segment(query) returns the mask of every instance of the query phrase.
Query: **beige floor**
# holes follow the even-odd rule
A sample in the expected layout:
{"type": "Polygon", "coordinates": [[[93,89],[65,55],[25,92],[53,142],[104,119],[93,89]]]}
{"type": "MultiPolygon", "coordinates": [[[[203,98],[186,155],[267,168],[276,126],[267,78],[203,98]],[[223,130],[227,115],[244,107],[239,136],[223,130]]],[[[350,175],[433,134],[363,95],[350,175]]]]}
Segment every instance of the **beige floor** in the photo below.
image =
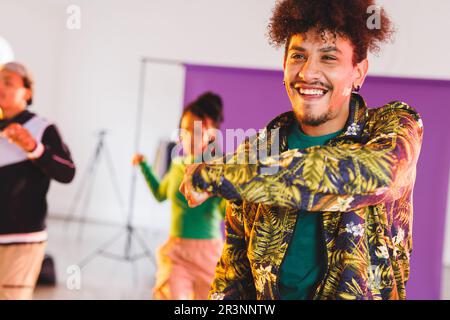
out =
{"type": "MultiPolygon", "coordinates": [[[[155,266],[151,259],[146,257],[140,259],[134,263],[107,258],[103,256],[97,256],[81,269],[77,269],[81,262],[111,238],[115,238],[116,242],[108,248],[108,252],[121,255],[125,252],[125,234],[121,232],[122,228],[95,224],[87,224],[79,231],[79,225],[58,220],[49,220],[48,224],[49,234],[49,240],[47,252],[53,256],[56,264],[58,285],[54,287],[38,286],[35,292],[34,299],[59,299],[63,300],[72,299],[119,299],[123,300],[132,299],[152,299],[151,289],[154,283],[155,266]],[[121,237],[114,236],[122,233],[121,237]]],[[[166,235],[140,229],[139,233],[144,238],[149,250],[154,254],[155,250],[165,239],[166,235]]],[[[138,253],[142,251],[140,246],[134,242],[132,253],[138,253]]]]}
{"type": "MultiPolygon", "coordinates": [[[[80,236],[78,224],[67,224],[60,220],[49,220],[49,228],[50,238],[47,252],[54,256],[57,270],[58,283],[56,287],[37,287],[34,299],[60,299],[64,300],[71,299],[152,299],[151,289],[154,283],[154,277],[155,267],[149,258],[142,259],[134,263],[113,260],[101,256],[97,257],[80,270],[80,289],[73,288],[74,270],[70,267],[78,265],[86,257],[93,252],[107,240],[120,232],[121,228],[94,224],[88,224],[83,228],[80,236]]],[[[156,249],[166,238],[166,234],[152,232],[148,230],[137,230],[144,237],[150,251],[154,253],[156,249]]],[[[450,267],[444,269],[443,284],[443,299],[450,300],[450,267]]],[[[124,238],[119,238],[109,251],[121,254],[124,250],[124,238]]],[[[139,246],[135,245],[135,250],[139,250],[139,246]]]]}

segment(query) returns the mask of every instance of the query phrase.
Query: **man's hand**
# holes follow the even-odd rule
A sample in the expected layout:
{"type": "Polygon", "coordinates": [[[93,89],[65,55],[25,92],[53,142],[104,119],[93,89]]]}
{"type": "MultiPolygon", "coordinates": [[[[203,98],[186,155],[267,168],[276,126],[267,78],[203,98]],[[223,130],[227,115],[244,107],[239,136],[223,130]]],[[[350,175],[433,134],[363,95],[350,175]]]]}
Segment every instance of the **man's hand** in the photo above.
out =
{"type": "Polygon", "coordinates": [[[205,192],[199,193],[194,190],[192,183],[192,177],[195,172],[201,164],[193,164],[186,166],[185,173],[182,184],[179,189],[180,191],[185,197],[190,207],[195,207],[201,204],[213,195],[209,194],[211,193],[205,192]]]}
{"type": "Polygon", "coordinates": [[[26,152],[29,153],[35,150],[37,146],[37,142],[26,128],[17,123],[13,123],[8,126],[1,132],[1,136],[5,137],[10,143],[14,143],[26,152]]]}

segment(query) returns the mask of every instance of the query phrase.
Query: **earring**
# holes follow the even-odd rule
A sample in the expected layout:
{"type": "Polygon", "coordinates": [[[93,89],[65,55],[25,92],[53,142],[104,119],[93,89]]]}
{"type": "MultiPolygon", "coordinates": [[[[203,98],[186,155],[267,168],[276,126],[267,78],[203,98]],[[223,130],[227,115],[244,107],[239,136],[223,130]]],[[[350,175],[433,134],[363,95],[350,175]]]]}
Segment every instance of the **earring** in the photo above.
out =
{"type": "Polygon", "coordinates": [[[353,86],[353,91],[357,93],[360,91],[361,87],[360,85],[355,86],[357,87],[353,86]]]}
{"type": "Polygon", "coordinates": [[[286,85],[286,81],[284,79],[283,81],[283,85],[285,86],[286,85]]]}

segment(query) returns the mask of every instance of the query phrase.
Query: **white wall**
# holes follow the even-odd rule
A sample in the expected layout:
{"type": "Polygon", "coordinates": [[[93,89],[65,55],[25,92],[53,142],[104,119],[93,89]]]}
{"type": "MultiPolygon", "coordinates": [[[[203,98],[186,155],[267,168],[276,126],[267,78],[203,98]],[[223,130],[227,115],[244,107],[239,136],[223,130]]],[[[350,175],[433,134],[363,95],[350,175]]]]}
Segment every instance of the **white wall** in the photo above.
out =
{"type": "Polygon", "coordinates": [[[450,79],[450,63],[446,62],[446,54],[450,49],[450,43],[445,40],[446,34],[450,28],[450,20],[447,15],[450,11],[450,1],[446,0],[434,0],[430,1],[412,0],[377,0],[378,3],[384,6],[391,17],[397,29],[394,43],[384,47],[380,57],[371,59],[371,74],[392,76],[426,78],[437,79],[450,79]]]}
{"type": "MultiPolygon", "coordinates": [[[[35,71],[38,84],[36,110],[48,115],[58,123],[73,152],[79,171],[75,182],[68,186],[53,184],[49,198],[52,215],[65,215],[95,145],[94,134],[100,127],[111,130],[108,138],[124,196],[127,199],[130,180],[130,160],[132,149],[140,56],[149,56],[175,59],[195,63],[277,69],[281,66],[282,53],[269,46],[265,33],[275,0],[175,0],[171,1],[161,0],[1,0],[0,12],[9,12],[0,21],[1,34],[12,44],[19,60],[26,62],[35,71]],[[70,3],[81,7],[81,30],[67,30],[66,25],[66,8],[70,3]],[[20,26],[11,29],[17,22],[15,17],[20,17],[20,26]]],[[[446,18],[450,10],[450,0],[400,0],[383,2],[398,27],[396,44],[385,46],[379,58],[371,57],[371,74],[450,79],[450,64],[446,62],[450,44],[445,39],[445,32],[450,30],[450,19],[446,18]]],[[[152,159],[158,139],[168,135],[176,126],[182,101],[184,76],[182,69],[151,66],[149,70],[144,137],[141,148],[152,159]]],[[[94,220],[118,222],[122,220],[104,164],[100,167],[88,216],[94,220]]],[[[166,229],[169,221],[167,204],[162,206],[153,201],[140,178],[138,188],[136,218],[138,224],[166,229]]]]}
{"type": "MultiPolygon", "coordinates": [[[[63,21],[65,17],[65,8],[70,4],[79,5],[82,11],[83,29],[96,27],[88,37],[98,40],[87,43],[97,49],[102,42],[112,38],[122,39],[132,47],[127,48],[136,54],[179,59],[186,61],[210,64],[276,69],[280,67],[282,55],[269,45],[265,36],[267,25],[275,0],[230,0],[226,1],[214,0],[176,0],[170,1],[156,0],[41,0],[40,7],[57,4],[60,8],[58,19],[63,21]]],[[[446,17],[450,11],[450,1],[444,0],[398,0],[392,1],[378,0],[378,3],[384,6],[392,18],[398,30],[393,44],[388,44],[384,46],[380,57],[371,57],[371,74],[440,79],[450,79],[450,64],[446,63],[445,54],[450,48],[448,41],[444,41],[445,32],[450,29],[450,20],[446,17]]],[[[21,3],[33,3],[33,0],[20,0],[21,3]]],[[[14,0],[2,0],[13,4],[14,0]]]]}
{"type": "Polygon", "coordinates": [[[0,0],[0,36],[6,39],[12,47],[15,54],[16,60],[25,62],[33,72],[36,82],[35,103],[32,110],[39,110],[40,113],[47,116],[53,116],[56,109],[57,92],[59,87],[60,67],[62,43],[62,28],[58,27],[58,16],[57,9],[52,3],[52,1],[45,1],[41,6],[41,1],[19,0],[10,1],[6,0],[0,0]]]}

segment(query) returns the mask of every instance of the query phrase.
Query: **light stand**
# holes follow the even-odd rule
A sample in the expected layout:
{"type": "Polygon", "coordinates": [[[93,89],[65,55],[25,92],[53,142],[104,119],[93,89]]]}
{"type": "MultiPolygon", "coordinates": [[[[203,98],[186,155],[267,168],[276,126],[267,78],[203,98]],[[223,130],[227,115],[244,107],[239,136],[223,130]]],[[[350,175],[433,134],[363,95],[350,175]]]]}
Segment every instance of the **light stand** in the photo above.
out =
{"type": "MultiPolygon", "coordinates": [[[[91,254],[82,260],[79,264],[80,269],[84,267],[97,256],[101,255],[105,257],[121,261],[134,262],[147,256],[156,268],[156,262],[153,254],[147,247],[144,239],[141,238],[132,224],[134,212],[135,193],[137,174],[137,169],[133,167],[130,191],[129,206],[125,228],[116,235],[107,241],[91,254]],[[123,254],[116,254],[106,251],[110,246],[123,237],[125,237],[124,250],[123,254]],[[142,252],[136,254],[132,254],[133,240],[141,247],[142,252]]],[[[140,71],[138,95],[138,100],[136,124],[135,145],[135,150],[138,150],[141,133],[141,120],[143,112],[145,88],[146,76],[146,66],[145,59],[142,59],[140,67],[140,71]]]]}
{"type": "Polygon", "coordinates": [[[93,191],[92,190],[95,180],[99,163],[103,154],[105,155],[110,176],[115,193],[115,196],[118,201],[122,213],[125,212],[124,202],[121,194],[117,177],[109,150],[107,147],[105,137],[107,133],[106,130],[100,130],[97,135],[97,142],[94,153],[89,161],[88,168],[83,177],[80,185],[70,206],[69,213],[65,219],[66,223],[74,220],[73,218],[78,204],[81,203],[81,199],[84,197],[81,208],[81,216],[78,222],[80,223],[78,230],[78,237],[81,238],[86,219],[86,215],[93,191]]]}
{"type": "MultiPolygon", "coordinates": [[[[129,204],[125,229],[113,237],[102,245],[90,255],[85,258],[78,264],[81,269],[85,266],[97,256],[101,255],[112,259],[130,262],[134,262],[142,258],[147,257],[150,259],[152,264],[156,267],[156,263],[154,255],[147,247],[145,241],[136,231],[136,230],[132,224],[134,214],[135,196],[137,177],[137,168],[133,167],[132,172],[130,189],[129,204]],[[124,236],[125,236],[124,254],[120,255],[111,253],[106,250],[111,246],[111,245],[124,236]],[[142,250],[140,253],[132,254],[131,252],[133,241],[135,241],[140,246],[142,250]]],[[[151,63],[171,65],[184,65],[182,62],[168,59],[148,58],[141,58],[139,81],[138,98],[136,121],[136,128],[134,144],[135,153],[139,151],[139,147],[142,130],[142,120],[144,105],[146,78],[146,69],[147,63],[151,63]]]]}

